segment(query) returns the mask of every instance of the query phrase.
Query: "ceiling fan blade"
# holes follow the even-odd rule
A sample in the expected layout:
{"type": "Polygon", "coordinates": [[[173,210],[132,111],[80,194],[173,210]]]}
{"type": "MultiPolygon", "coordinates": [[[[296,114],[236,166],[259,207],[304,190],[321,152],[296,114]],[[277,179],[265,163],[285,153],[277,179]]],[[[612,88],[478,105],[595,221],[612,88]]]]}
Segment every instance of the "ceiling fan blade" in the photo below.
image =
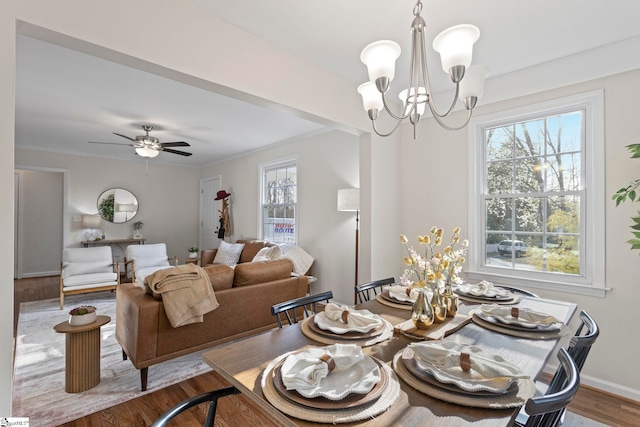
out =
{"type": "Polygon", "coordinates": [[[187,152],[176,150],[164,148],[163,147],[161,151],[163,151],[167,152],[184,156],[190,156],[193,154],[187,152]]]}
{"type": "Polygon", "coordinates": [[[131,146],[135,146],[132,144],[120,143],[116,143],[102,142],[88,141],[88,143],[100,144],[113,145],[131,146]]]}
{"type": "Polygon", "coordinates": [[[161,143],[159,144],[163,147],[187,147],[191,145],[185,142],[181,141],[179,142],[169,142],[161,143]]]}
{"type": "Polygon", "coordinates": [[[124,135],[117,133],[113,133],[116,135],[127,139],[134,142],[138,142],[136,140],[124,135]]]}

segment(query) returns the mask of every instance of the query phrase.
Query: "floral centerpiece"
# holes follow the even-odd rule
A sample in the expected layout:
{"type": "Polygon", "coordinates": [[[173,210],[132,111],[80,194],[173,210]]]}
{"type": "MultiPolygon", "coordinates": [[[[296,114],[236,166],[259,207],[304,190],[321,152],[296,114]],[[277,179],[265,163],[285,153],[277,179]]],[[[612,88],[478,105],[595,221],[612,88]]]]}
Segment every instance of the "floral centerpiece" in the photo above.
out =
{"type": "Polygon", "coordinates": [[[88,324],[92,323],[96,320],[97,316],[96,307],[89,305],[82,306],[76,307],[69,311],[70,318],[69,319],[69,324],[73,326],[79,326],[88,324]]]}
{"type": "MultiPolygon", "coordinates": [[[[418,236],[418,242],[424,246],[424,252],[419,252],[409,245],[406,235],[401,235],[401,241],[407,249],[408,257],[404,257],[404,262],[408,267],[400,277],[400,283],[423,291],[430,290],[432,294],[431,300],[432,314],[434,321],[441,322],[447,317],[455,317],[458,307],[458,298],[453,294],[451,286],[462,281],[459,276],[468,248],[468,240],[460,241],[460,226],[454,229],[450,240],[445,248],[439,249],[443,242],[443,229],[433,226],[428,235],[418,236]]],[[[425,328],[430,326],[423,321],[421,326],[416,321],[414,313],[416,309],[415,303],[412,312],[412,318],[418,328],[425,328]]],[[[426,292],[421,292],[423,299],[426,292]]]]}

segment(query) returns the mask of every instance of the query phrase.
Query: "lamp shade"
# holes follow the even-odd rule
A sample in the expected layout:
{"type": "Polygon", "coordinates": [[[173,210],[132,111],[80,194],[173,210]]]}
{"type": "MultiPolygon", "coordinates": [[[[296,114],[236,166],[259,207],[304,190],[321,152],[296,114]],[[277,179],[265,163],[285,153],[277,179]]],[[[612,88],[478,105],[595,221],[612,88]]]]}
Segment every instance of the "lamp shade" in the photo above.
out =
{"type": "Polygon", "coordinates": [[[381,110],[384,106],[381,93],[380,93],[373,82],[367,82],[362,84],[358,87],[358,91],[361,95],[363,99],[363,104],[365,111],[374,110],[381,110]]]}
{"type": "Polygon", "coordinates": [[[433,47],[441,56],[442,66],[445,72],[449,73],[449,71],[452,67],[460,65],[467,67],[471,64],[473,45],[478,39],[480,33],[478,28],[472,25],[466,24],[451,27],[438,34],[433,42],[433,47]]]}
{"type": "Polygon", "coordinates": [[[359,211],[359,189],[338,189],[337,206],[337,211],[359,211]]]}
{"type": "Polygon", "coordinates": [[[81,224],[82,228],[91,228],[89,229],[99,228],[101,225],[101,221],[102,219],[100,215],[82,215],[81,224]]]}
{"type": "Polygon", "coordinates": [[[484,66],[472,65],[466,71],[464,77],[460,83],[459,98],[462,102],[466,98],[472,96],[479,98],[483,95],[484,82],[489,72],[489,68],[484,66]]]}
{"type": "Polygon", "coordinates": [[[119,204],[117,210],[121,212],[136,212],[137,210],[137,205],[133,204],[119,204]]]}
{"type": "Polygon", "coordinates": [[[146,147],[139,147],[135,148],[136,153],[142,157],[149,158],[153,158],[159,155],[159,151],[145,146],[146,147]]]}
{"type": "Polygon", "coordinates": [[[393,80],[395,73],[395,61],[400,56],[401,50],[400,46],[395,42],[388,40],[381,40],[368,45],[361,51],[361,61],[367,66],[369,78],[371,82],[375,82],[378,77],[388,77],[389,81],[393,80]]]}

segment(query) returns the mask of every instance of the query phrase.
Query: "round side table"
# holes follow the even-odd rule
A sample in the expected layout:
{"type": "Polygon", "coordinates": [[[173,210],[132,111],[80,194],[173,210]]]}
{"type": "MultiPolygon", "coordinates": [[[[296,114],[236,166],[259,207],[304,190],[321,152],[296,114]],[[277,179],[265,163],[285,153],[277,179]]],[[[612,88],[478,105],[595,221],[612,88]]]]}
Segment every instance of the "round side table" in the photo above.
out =
{"type": "Polygon", "coordinates": [[[67,322],[63,322],[53,326],[56,332],[66,334],[65,386],[66,393],[76,393],[85,391],[99,384],[100,380],[100,328],[111,321],[110,316],[99,315],[94,323],[78,326],[72,326],[67,322]]]}

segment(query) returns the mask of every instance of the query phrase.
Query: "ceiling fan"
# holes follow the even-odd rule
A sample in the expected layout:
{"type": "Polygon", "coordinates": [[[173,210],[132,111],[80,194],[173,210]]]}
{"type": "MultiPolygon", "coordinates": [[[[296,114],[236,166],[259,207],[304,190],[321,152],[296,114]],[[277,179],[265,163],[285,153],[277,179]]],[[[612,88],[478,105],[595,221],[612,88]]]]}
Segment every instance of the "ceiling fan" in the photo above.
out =
{"type": "Polygon", "coordinates": [[[134,147],[136,154],[146,158],[155,158],[161,151],[184,156],[190,156],[193,154],[184,151],[176,150],[167,147],[187,147],[191,145],[183,141],[177,142],[170,142],[160,143],[158,138],[149,135],[149,133],[153,128],[153,126],[147,125],[142,125],[143,130],[145,131],[146,135],[136,136],[135,139],[115,132],[114,134],[131,141],[131,144],[126,144],[88,141],[91,143],[113,145],[125,145],[134,147]]]}

